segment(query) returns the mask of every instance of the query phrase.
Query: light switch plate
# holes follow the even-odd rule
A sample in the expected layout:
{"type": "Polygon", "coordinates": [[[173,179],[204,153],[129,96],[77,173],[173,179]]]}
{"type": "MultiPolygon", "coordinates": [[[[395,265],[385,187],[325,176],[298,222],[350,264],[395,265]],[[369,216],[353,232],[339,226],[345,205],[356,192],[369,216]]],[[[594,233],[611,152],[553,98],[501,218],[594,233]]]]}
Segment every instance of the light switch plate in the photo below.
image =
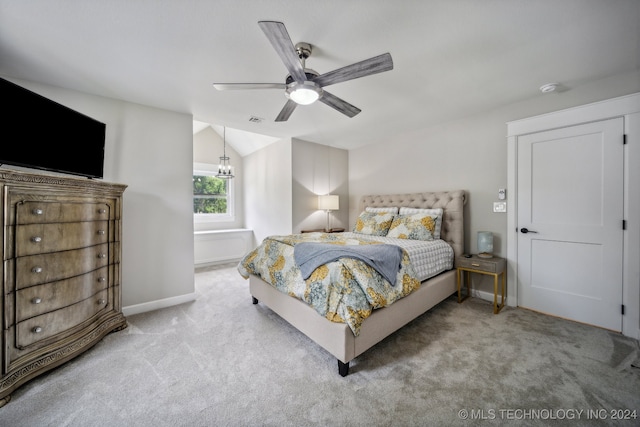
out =
{"type": "Polygon", "coordinates": [[[493,212],[503,213],[507,211],[507,206],[506,202],[494,202],[493,205],[493,212]]]}

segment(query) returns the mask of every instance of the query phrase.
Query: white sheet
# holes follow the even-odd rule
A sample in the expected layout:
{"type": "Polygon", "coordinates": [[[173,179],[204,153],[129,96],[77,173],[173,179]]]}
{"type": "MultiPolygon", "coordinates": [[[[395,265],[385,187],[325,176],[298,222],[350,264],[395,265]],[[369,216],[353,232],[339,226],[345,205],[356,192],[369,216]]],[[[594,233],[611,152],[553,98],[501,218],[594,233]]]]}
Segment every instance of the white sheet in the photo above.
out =
{"type": "Polygon", "coordinates": [[[344,234],[353,237],[396,245],[401,247],[407,251],[416,274],[419,280],[423,281],[442,272],[453,268],[454,258],[454,252],[452,247],[443,240],[439,239],[430,241],[403,239],[375,236],[371,236],[363,234],[350,232],[346,232],[344,234]]]}

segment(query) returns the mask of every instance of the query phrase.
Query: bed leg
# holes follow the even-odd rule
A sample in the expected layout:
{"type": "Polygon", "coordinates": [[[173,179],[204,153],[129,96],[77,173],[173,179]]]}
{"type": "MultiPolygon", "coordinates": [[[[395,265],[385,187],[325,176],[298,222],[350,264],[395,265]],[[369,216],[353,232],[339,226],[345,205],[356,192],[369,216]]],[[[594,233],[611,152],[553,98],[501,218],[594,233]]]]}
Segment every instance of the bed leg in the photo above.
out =
{"type": "Polygon", "coordinates": [[[252,302],[254,305],[259,303],[258,299],[252,296],[252,302]]]}
{"type": "Polygon", "coordinates": [[[339,374],[343,377],[347,376],[349,371],[349,362],[347,362],[345,363],[339,360],[338,359],[338,364],[339,374]]]}

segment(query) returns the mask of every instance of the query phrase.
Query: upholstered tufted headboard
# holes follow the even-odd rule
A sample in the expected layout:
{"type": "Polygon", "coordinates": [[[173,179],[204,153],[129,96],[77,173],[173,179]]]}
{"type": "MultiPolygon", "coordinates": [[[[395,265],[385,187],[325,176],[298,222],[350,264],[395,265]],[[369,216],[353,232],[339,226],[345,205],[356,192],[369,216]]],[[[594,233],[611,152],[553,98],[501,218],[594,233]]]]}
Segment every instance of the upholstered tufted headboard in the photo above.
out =
{"type": "Polygon", "coordinates": [[[403,207],[426,208],[444,208],[443,219],[441,234],[441,238],[446,241],[453,247],[455,255],[460,257],[464,252],[464,205],[466,202],[466,194],[464,190],[458,190],[454,191],[434,192],[381,195],[369,195],[361,197],[360,206],[360,212],[364,211],[366,207],[403,207]]]}

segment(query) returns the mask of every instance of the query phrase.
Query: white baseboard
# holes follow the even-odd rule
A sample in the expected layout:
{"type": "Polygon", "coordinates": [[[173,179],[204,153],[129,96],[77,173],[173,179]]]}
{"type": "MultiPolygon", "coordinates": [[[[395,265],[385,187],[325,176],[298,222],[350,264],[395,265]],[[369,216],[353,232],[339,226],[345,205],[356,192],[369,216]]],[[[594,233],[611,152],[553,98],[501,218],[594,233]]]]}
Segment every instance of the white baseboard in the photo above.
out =
{"type": "Polygon", "coordinates": [[[231,259],[218,261],[214,261],[210,262],[195,264],[194,267],[196,271],[200,270],[201,269],[206,269],[207,267],[211,267],[220,265],[233,263],[237,264],[243,259],[241,258],[234,258],[236,259],[231,259]]]}
{"type": "MultiPolygon", "coordinates": [[[[491,302],[493,305],[494,298],[494,294],[491,292],[482,291],[471,288],[471,296],[477,298],[491,302]]],[[[505,305],[510,306],[516,306],[514,298],[510,298],[508,294],[505,301],[505,305]]],[[[500,303],[501,296],[498,293],[498,303],[500,303]]]]}
{"type": "Polygon", "coordinates": [[[169,307],[197,300],[196,299],[196,294],[194,293],[187,294],[178,296],[134,305],[123,307],[122,311],[125,317],[132,315],[169,307]]]}

